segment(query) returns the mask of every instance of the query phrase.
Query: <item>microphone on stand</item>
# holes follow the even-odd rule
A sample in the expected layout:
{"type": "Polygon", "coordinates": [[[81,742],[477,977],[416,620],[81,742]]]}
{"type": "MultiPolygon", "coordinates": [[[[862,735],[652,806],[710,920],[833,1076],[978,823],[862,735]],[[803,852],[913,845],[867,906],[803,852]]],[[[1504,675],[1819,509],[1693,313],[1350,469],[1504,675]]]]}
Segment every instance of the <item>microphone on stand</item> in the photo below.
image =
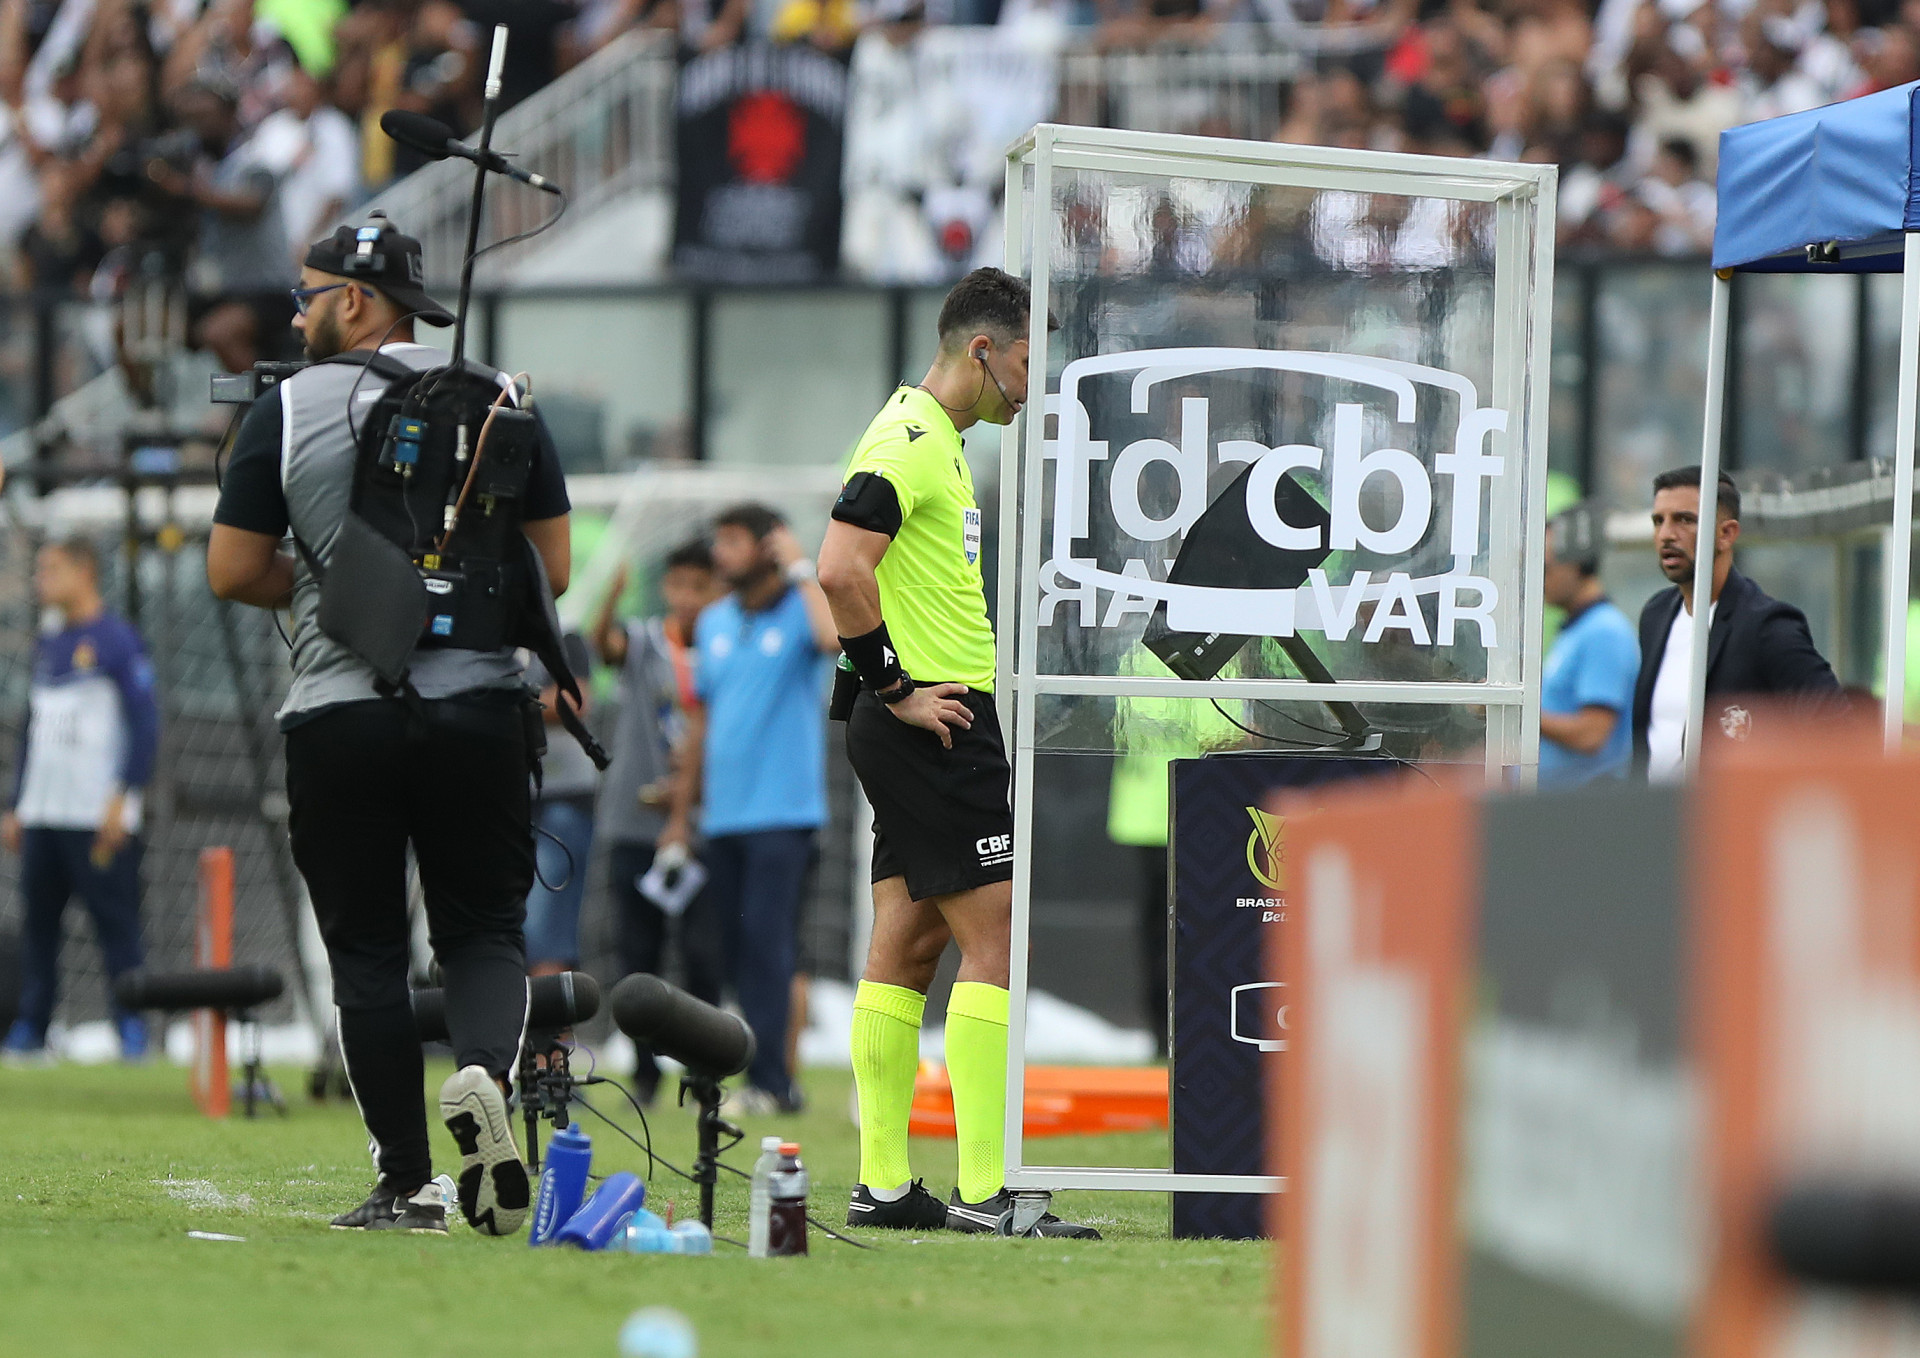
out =
{"type": "Polygon", "coordinates": [[[639,973],[623,978],[610,992],[609,1007],[615,1022],[626,1035],[681,1063],[696,1078],[718,1082],[740,1072],[750,1064],[756,1051],[753,1031],[743,1019],[704,1002],[650,974],[639,973]]]}
{"type": "MultiPolygon", "coordinates": [[[[592,976],[582,972],[568,972],[531,978],[528,983],[527,1029],[536,1032],[562,1029],[594,1017],[600,1006],[600,989],[592,976]]],[[[412,990],[411,999],[418,1036],[423,1041],[447,1041],[445,990],[438,988],[412,990]]]]}
{"type": "Polygon", "coordinates": [[[555,195],[563,193],[561,187],[545,177],[517,166],[500,153],[481,149],[456,139],[452,129],[438,120],[411,110],[389,109],[380,119],[381,129],[393,140],[434,160],[456,157],[470,161],[488,170],[555,195]]]}
{"type": "Polygon", "coordinates": [[[1803,1283],[1870,1293],[1920,1295],[1920,1187],[1904,1182],[1883,1183],[1814,1180],[1790,1184],[1768,1204],[1763,1230],[1773,1260],[1782,1270],[1803,1283]]]}
{"type": "Polygon", "coordinates": [[[272,1001],[282,995],[284,984],[280,973],[264,966],[225,968],[203,968],[177,972],[130,971],[122,974],[113,986],[116,1001],[125,1009],[175,1011],[204,1008],[235,1012],[249,1010],[272,1001]]]}

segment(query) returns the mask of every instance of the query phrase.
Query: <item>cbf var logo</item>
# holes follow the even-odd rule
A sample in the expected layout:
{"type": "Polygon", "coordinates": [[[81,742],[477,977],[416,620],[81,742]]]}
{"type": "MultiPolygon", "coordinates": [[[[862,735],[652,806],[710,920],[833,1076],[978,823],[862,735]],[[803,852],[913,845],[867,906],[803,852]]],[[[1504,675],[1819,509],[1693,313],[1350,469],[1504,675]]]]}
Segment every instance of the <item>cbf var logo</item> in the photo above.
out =
{"type": "Polygon", "coordinates": [[[1467,635],[1489,650],[1514,641],[1498,633],[1498,585],[1479,570],[1497,525],[1519,525],[1519,494],[1493,441],[1508,429],[1508,411],[1481,405],[1475,383],[1460,374],[1408,362],[1360,355],[1189,347],[1087,357],[1067,363],[1048,409],[1058,417],[1057,435],[1044,454],[1055,463],[1047,560],[1041,569],[1040,626],[1075,618],[1081,627],[1112,628],[1165,607],[1165,624],[1176,633],[1278,636],[1317,631],[1332,639],[1447,647],[1467,635]],[[1218,507],[1232,510],[1256,552],[1290,554],[1303,565],[1290,581],[1248,565],[1230,582],[1170,578],[1191,530],[1218,507]],[[1121,439],[1144,422],[1174,436],[1121,439]],[[1273,445],[1242,435],[1257,429],[1280,435],[1273,445]],[[1302,477],[1319,483],[1324,504],[1302,489],[1302,477]],[[1244,506],[1220,504],[1228,494],[1244,498],[1244,506]]]}

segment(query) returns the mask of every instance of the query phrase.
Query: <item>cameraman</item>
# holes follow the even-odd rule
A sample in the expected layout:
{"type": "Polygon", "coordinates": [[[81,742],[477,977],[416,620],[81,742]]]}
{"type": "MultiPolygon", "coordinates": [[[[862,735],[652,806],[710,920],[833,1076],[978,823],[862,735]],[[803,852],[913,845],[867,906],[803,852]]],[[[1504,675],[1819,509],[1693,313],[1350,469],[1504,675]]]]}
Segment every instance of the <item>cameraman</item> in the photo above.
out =
{"type": "MultiPolygon", "coordinates": [[[[280,546],[290,529],[324,566],[332,557],[354,484],[357,421],[366,419],[386,381],[372,369],[325,363],[299,372],[255,402],[239,430],[206,555],[209,583],[219,598],[292,611],[292,685],[278,718],[286,735],[291,844],[328,948],[341,1046],[355,1098],[372,1139],[378,1180],[366,1203],[332,1221],[335,1227],[445,1232],[447,1204],[431,1169],[423,1094],[423,1062],[408,990],[407,850],[419,865],[433,950],[443,971],[449,1032],[459,1068],[441,1087],[441,1114],[462,1151],[459,1203],[474,1228],[501,1236],[517,1229],[528,1206],[528,1178],[511,1134],[506,1100],[528,1004],[522,922],[535,861],[530,815],[530,758],[522,669],[512,650],[422,649],[410,661],[411,694],[382,697],[372,670],[318,627],[320,589],[312,571],[280,546]]],[[[311,247],[294,297],[309,358],[373,348],[419,371],[441,366],[447,355],[413,342],[414,319],[445,327],[454,318],[423,292],[420,244],[376,216],[375,270],[348,226],[311,247]]],[[[568,500],[557,456],[543,428],[525,492],[522,531],[541,557],[557,594],[569,576],[568,500]]]]}

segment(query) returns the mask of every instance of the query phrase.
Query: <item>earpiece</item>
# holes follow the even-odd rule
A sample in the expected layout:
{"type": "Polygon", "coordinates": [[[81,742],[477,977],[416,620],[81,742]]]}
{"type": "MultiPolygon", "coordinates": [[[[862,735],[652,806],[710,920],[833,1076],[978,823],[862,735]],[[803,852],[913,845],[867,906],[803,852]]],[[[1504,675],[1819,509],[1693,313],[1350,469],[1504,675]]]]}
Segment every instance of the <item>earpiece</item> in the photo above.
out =
{"type": "Polygon", "coordinates": [[[986,377],[990,379],[1001,396],[1003,401],[1010,410],[1016,409],[1015,404],[998,377],[993,372],[986,360],[984,348],[974,350],[974,356],[979,363],[986,377]]]}

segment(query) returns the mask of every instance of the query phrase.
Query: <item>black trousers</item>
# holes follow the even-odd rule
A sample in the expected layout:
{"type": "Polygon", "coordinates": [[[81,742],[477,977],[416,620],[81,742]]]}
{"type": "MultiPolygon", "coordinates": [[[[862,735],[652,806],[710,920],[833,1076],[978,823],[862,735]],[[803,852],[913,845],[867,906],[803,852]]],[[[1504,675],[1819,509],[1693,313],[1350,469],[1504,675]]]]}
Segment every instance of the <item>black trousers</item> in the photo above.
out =
{"type": "MultiPolygon", "coordinates": [[[[725,934],[714,912],[710,891],[703,889],[675,921],[639,891],[636,881],[651,868],[656,848],[650,843],[622,842],[612,845],[608,858],[611,892],[616,909],[616,942],[621,976],[645,972],[676,980],[668,965],[669,943],[677,947],[682,965],[677,980],[693,996],[716,1006],[721,1003],[725,973],[725,934]]],[[[636,1043],[635,1081],[643,1101],[651,1101],[662,1074],[654,1051],[643,1043],[636,1043]]]]}
{"type": "Polygon", "coordinates": [[[343,1056],[383,1180],[407,1190],[431,1178],[421,1055],[410,1004],[406,853],[410,845],[421,875],[430,940],[443,975],[450,1040],[458,1061],[509,1078],[517,1062],[526,1012],[525,903],[534,873],[527,734],[518,692],[488,692],[416,704],[384,699],[342,705],[296,727],[286,734],[291,850],[307,885],[329,957],[343,1056]]]}

